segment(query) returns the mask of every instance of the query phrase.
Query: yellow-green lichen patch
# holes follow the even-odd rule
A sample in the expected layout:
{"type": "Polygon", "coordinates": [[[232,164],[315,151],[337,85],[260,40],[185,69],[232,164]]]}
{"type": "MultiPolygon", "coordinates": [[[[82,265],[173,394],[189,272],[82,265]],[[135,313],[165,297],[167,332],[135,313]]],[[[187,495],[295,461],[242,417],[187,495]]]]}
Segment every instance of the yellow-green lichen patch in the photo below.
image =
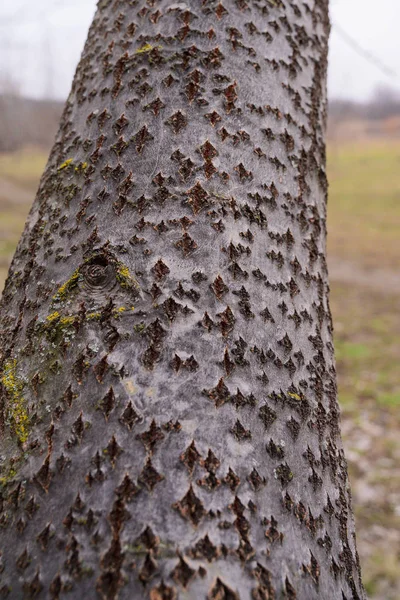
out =
{"type": "MultiPolygon", "coordinates": [[[[141,54],[149,52],[155,48],[155,46],[152,45],[148,43],[146,43],[135,51],[135,54],[141,54]]],[[[156,49],[157,48],[161,48],[161,46],[156,46],[156,49]]]]}
{"type": "Polygon", "coordinates": [[[117,269],[116,278],[119,284],[122,288],[129,289],[139,289],[139,286],[135,278],[131,274],[127,266],[122,263],[117,263],[117,269]]]}
{"type": "Polygon", "coordinates": [[[22,394],[24,384],[17,374],[17,362],[15,358],[6,362],[3,371],[1,380],[7,394],[9,400],[8,409],[9,416],[18,439],[22,443],[27,441],[29,433],[29,419],[25,400],[22,394]]]}
{"type": "Polygon", "coordinates": [[[114,318],[118,318],[127,310],[126,307],[122,306],[114,309],[112,315],[113,313],[114,318]]]}
{"type": "Polygon", "coordinates": [[[88,165],[88,163],[86,162],[82,162],[80,163],[75,168],[75,172],[80,173],[84,172],[86,169],[88,165]]]}
{"type": "Polygon", "coordinates": [[[44,330],[48,339],[54,342],[67,341],[75,331],[74,326],[78,319],[78,315],[70,315],[62,316],[57,310],[48,316],[44,324],[44,330]]]}
{"type": "Polygon", "coordinates": [[[296,400],[302,400],[301,396],[295,393],[290,392],[289,391],[288,396],[296,400]]]}
{"type": "Polygon", "coordinates": [[[100,320],[101,316],[101,313],[97,311],[98,312],[94,312],[88,313],[86,315],[86,320],[89,321],[96,320],[100,320]]]}
{"type": "Polygon", "coordinates": [[[58,167],[58,171],[64,170],[66,168],[72,163],[73,159],[71,158],[69,159],[68,159],[58,167]]]}
{"type": "Polygon", "coordinates": [[[16,476],[17,472],[14,467],[10,467],[6,473],[6,474],[0,477],[0,484],[1,486],[5,486],[11,482],[14,478],[16,476]]]}
{"type": "Polygon", "coordinates": [[[60,313],[57,311],[56,311],[52,313],[46,318],[47,323],[52,323],[56,321],[60,318],[60,313]]]}
{"type": "Polygon", "coordinates": [[[77,288],[79,282],[81,278],[81,274],[78,268],[69,279],[58,289],[56,294],[53,297],[53,302],[62,302],[66,300],[71,291],[77,288]]]}

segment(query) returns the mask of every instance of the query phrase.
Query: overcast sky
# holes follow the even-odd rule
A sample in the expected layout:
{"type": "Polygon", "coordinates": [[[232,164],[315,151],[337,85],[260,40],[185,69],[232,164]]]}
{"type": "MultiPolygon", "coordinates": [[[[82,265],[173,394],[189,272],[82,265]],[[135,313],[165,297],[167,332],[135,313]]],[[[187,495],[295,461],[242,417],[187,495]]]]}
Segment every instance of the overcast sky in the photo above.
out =
{"type": "MultiPolygon", "coordinates": [[[[96,0],[7,0],[0,0],[0,85],[11,79],[23,94],[36,97],[52,96],[63,99],[67,96],[73,75],[95,8],[96,0]]],[[[328,82],[330,97],[341,97],[361,100],[367,99],[378,85],[390,85],[400,90],[400,38],[398,33],[400,20],[400,0],[331,0],[331,16],[333,23],[330,45],[330,62],[328,82]],[[352,42],[343,38],[347,34],[362,48],[374,56],[369,60],[357,53],[352,46],[352,42]],[[371,62],[375,58],[390,70],[392,74],[386,74],[371,62]]]]}

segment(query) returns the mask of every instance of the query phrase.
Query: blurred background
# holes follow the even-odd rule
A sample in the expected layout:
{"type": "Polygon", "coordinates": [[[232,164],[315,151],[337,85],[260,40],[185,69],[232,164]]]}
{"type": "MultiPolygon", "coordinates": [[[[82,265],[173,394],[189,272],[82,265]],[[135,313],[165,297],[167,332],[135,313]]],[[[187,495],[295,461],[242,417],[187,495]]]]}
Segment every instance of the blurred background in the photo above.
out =
{"type": "MultiPolygon", "coordinates": [[[[358,543],[365,585],[370,598],[378,600],[400,600],[400,315],[400,41],[398,34],[400,2],[392,0],[331,0],[332,35],[330,45],[328,151],[328,170],[330,185],[328,212],[328,256],[342,420],[342,429],[349,465],[357,527],[358,543]]],[[[8,267],[38,185],[52,143],[63,106],[95,8],[95,0],[2,0],[0,8],[0,294],[3,287],[8,267]]]]}

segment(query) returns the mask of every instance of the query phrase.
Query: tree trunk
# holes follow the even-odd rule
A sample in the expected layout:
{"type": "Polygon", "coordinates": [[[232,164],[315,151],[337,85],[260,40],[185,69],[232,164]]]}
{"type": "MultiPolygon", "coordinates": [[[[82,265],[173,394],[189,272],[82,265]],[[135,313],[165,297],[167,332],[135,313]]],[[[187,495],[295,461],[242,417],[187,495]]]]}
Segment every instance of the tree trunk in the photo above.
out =
{"type": "Polygon", "coordinates": [[[10,271],[2,301],[2,554],[1,593],[7,598],[200,599],[364,599],[356,548],[346,465],[341,444],[325,253],[326,182],[324,141],[328,20],[328,0],[228,0],[224,1],[100,0],[62,120],[59,133],[10,271]]]}

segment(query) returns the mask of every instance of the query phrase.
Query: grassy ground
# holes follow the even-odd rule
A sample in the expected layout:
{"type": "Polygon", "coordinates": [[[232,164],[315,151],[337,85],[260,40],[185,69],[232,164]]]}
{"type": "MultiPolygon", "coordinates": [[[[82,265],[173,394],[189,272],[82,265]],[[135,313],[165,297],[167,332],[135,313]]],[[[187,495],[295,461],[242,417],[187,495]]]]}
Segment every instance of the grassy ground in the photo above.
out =
{"type": "MultiPolygon", "coordinates": [[[[335,339],[344,443],[348,457],[364,582],[371,600],[398,600],[400,596],[400,380],[398,373],[400,358],[400,314],[397,308],[400,298],[400,286],[392,284],[398,280],[396,270],[400,265],[400,143],[376,141],[330,145],[328,155],[330,194],[328,209],[328,254],[332,265],[331,304],[335,327],[335,339]]],[[[30,150],[0,158],[0,288],[2,288],[8,263],[20,234],[46,160],[46,153],[30,150]]]]}
{"type": "Polygon", "coordinates": [[[365,586],[371,599],[398,600],[400,595],[400,380],[398,367],[400,360],[400,325],[398,271],[400,264],[400,143],[379,141],[348,143],[328,148],[328,173],[330,184],[328,211],[328,262],[335,263],[334,277],[331,281],[331,307],[333,315],[340,402],[342,410],[342,430],[349,467],[357,529],[358,544],[365,586]]]}

